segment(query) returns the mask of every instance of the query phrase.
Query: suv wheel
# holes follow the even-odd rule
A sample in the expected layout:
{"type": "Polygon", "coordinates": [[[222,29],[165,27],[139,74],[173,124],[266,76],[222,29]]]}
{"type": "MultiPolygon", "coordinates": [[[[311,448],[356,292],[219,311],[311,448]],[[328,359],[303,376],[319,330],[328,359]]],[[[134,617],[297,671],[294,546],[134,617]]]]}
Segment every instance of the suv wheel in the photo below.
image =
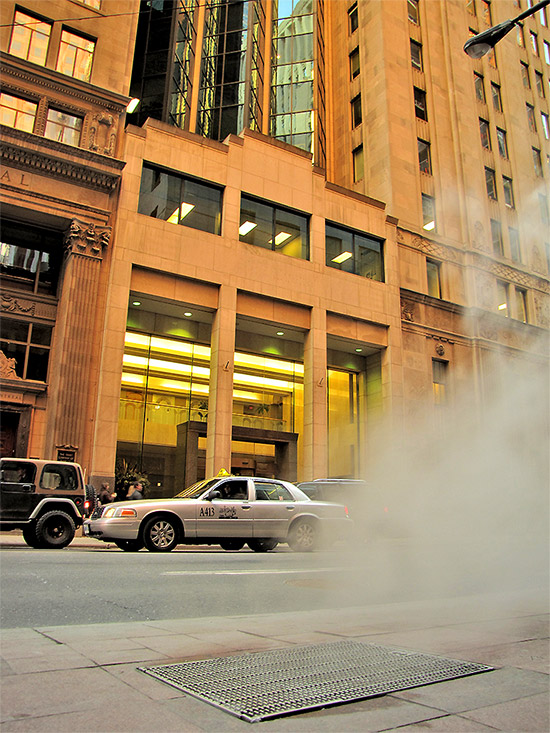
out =
{"type": "Polygon", "coordinates": [[[143,539],[145,546],[149,551],[156,552],[169,552],[177,546],[179,540],[178,535],[178,529],[173,520],[163,517],[154,517],[146,523],[143,532],[143,539]]]}
{"type": "Polygon", "coordinates": [[[23,537],[27,545],[33,548],[38,549],[42,546],[37,537],[36,532],[36,526],[34,522],[30,523],[32,524],[25,525],[22,531],[23,537]]]}
{"type": "Polygon", "coordinates": [[[54,510],[44,514],[37,520],[36,527],[36,537],[37,541],[41,547],[59,549],[67,546],[73,540],[75,533],[75,525],[73,520],[69,515],[64,512],[54,510]]]}

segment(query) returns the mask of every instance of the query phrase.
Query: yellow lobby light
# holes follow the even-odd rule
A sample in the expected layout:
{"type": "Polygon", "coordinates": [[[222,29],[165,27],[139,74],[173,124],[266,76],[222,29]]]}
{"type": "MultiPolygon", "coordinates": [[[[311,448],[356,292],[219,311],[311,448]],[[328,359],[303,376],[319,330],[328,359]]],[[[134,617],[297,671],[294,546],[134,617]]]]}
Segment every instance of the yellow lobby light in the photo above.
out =
{"type": "Polygon", "coordinates": [[[245,221],[239,228],[239,234],[240,236],[244,236],[247,234],[255,228],[256,228],[257,224],[249,221],[245,221]]]}
{"type": "Polygon", "coordinates": [[[351,258],[353,257],[352,253],[348,251],[345,251],[333,258],[332,259],[331,261],[336,262],[334,263],[340,264],[346,261],[351,258]]]}

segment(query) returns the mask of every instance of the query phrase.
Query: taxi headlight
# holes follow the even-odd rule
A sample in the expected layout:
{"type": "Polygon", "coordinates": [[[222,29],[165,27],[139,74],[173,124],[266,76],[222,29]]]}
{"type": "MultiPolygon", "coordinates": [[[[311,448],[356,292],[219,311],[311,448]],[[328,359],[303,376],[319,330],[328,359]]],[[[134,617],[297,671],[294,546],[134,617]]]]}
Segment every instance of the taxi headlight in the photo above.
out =
{"type": "Polygon", "coordinates": [[[103,518],[126,517],[130,517],[134,518],[137,517],[137,513],[135,509],[127,507],[109,507],[103,515],[103,518]]]}

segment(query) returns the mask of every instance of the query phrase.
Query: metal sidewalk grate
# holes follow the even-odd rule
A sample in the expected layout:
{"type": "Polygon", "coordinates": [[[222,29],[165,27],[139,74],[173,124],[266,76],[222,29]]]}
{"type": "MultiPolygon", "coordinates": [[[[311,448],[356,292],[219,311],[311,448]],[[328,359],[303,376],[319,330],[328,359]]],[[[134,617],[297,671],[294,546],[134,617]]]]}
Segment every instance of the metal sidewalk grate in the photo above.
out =
{"type": "Polygon", "coordinates": [[[345,640],[337,642],[238,655],[138,669],[180,690],[249,722],[254,722],[298,712],[303,712],[492,670],[489,666],[387,647],[345,640]]]}

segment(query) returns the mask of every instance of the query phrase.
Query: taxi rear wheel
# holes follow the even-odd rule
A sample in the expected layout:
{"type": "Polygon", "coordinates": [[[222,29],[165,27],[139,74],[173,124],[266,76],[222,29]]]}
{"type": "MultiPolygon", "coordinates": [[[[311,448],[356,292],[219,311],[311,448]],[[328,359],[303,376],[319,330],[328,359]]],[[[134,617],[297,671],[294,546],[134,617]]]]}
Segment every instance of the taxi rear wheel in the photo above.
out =
{"type": "Polygon", "coordinates": [[[155,552],[169,552],[175,548],[179,542],[178,529],[174,521],[165,517],[154,517],[145,524],[143,532],[143,539],[145,547],[150,551],[155,552]]]}
{"type": "Polygon", "coordinates": [[[220,546],[223,550],[230,551],[238,551],[244,547],[244,541],[238,540],[227,539],[220,542],[220,546]]]}
{"type": "Polygon", "coordinates": [[[291,549],[296,552],[310,552],[316,549],[319,543],[319,534],[317,524],[310,520],[305,519],[295,522],[291,527],[288,538],[288,543],[291,549]]]}
{"type": "Polygon", "coordinates": [[[249,548],[255,552],[267,552],[273,550],[278,544],[278,540],[274,539],[267,538],[263,539],[254,539],[247,542],[249,548]]]}

